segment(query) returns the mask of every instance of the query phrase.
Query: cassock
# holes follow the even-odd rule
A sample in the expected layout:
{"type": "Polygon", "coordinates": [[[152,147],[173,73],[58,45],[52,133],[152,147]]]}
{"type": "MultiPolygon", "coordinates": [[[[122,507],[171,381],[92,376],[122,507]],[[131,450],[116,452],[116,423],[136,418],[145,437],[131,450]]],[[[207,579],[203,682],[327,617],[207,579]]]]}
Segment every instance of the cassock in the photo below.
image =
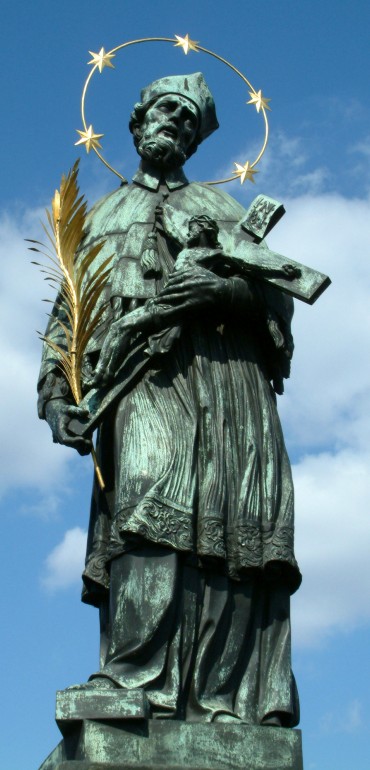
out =
{"type": "MultiPolygon", "coordinates": [[[[94,482],[82,600],[101,608],[101,668],[93,677],[106,679],[114,686],[131,689],[145,688],[154,718],[170,717],[197,721],[236,720],[258,725],[269,715],[279,712],[283,725],[294,726],[298,721],[298,698],[291,668],[289,600],[301,580],[293,549],[294,505],[291,471],[278,416],[274,388],[280,393],[283,376],[288,376],[292,347],[290,328],[292,304],[277,288],[248,279],[258,299],[258,314],[237,303],[184,317],[177,337],[158,355],[143,354],[143,368],[138,379],[104,417],[98,433],[97,451],[106,487],[103,493],[94,482]]],[[[154,169],[139,169],[133,181],[99,201],[90,212],[81,254],[97,240],[106,241],[91,270],[112,253],[116,260],[104,299],[108,302],[105,321],[87,350],[85,364],[87,374],[95,368],[106,330],[113,320],[159,292],[173,268],[181,246],[164,228],[154,230],[159,207],[168,204],[183,215],[206,214],[217,222],[221,244],[245,214],[244,208],[226,193],[199,183],[189,183],[181,170],[173,171],[163,180],[154,169]],[[156,270],[148,270],[144,255],[155,230],[158,249],[156,270]]],[[[39,383],[39,410],[42,417],[45,400],[68,396],[68,387],[56,368],[55,354],[46,345],[39,383]]],[[[47,334],[58,335],[52,318],[47,334]]],[[[132,346],[143,344],[139,333],[132,341],[132,346]]],[[[53,315],[63,312],[58,302],[53,315]]],[[[228,280],[244,280],[232,274],[228,280]]]]}

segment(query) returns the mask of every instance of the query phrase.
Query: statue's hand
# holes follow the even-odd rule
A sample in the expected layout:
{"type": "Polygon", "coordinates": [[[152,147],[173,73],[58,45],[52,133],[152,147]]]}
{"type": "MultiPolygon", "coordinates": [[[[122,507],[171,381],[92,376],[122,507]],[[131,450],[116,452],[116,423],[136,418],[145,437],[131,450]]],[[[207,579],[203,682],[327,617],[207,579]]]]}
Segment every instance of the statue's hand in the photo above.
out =
{"type": "Polygon", "coordinates": [[[167,310],[161,307],[161,316],[170,322],[175,322],[180,319],[185,311],[193,309],[203,309],[221,304],[227,295],[228,287],[227,279],[218,276],[200,265],[194,265],[186,269],[173,272],[165,286],[154,300],[157,304],[170,306],[167,310]]]}
{"type": "Polygon", "coordinates": [[[75,406],[70,405],[62,399],[55,399],[46,403],[45,410],[45,417],[52,431],[53,439],[54,443],[59,443],[76,449],[82,456],[90,453],[92,446],[91,440],[83,437],[68,429],[69,424],[72,419],[84,422],[89,413],[88,410],[75,406]]]}
{"type": "Polygon", "coordinates": [[[111,324],[110,328],[103,344],[100,354],[97,366],[91,379],[87,381],[88,387],[101,387],[109,384],[112,380],[117,370],[123,361],[127,350],[131,334],[131,330],[132,326],[126,320],[124,316],[111,324]]]}
{"type": "Polygon", "coordinates": [[[144,306],[138,307],[112,323],[103,344],[96,369],[92,377],[86,381],[87,386],[96,388],[108,385],[113,379],[124,360],[127,352],[128,346],[133,334],[143,331],[149,333],[158,328],[158,322],[160,325],[160,318],[158,319],[157,308],[154,304],[153,298],[146,302],[144,306]]]}
{"type": "Polygon", "coordinates": [[[86,383],[88,387],[97,388],[109,385],[124,360],[132,333],[142,331],[148,333],[159,330],[179,321],[187,310],[215,305],[221,302],[227,290],[227,281],[199,265],[193,265],[188,268],[174,272],[170,277],[166,285],[156,297],[151,299],[142,307],[137,309],[118,319],[111,324],[101,350],[97,366],[93,375],[86,383]]]}

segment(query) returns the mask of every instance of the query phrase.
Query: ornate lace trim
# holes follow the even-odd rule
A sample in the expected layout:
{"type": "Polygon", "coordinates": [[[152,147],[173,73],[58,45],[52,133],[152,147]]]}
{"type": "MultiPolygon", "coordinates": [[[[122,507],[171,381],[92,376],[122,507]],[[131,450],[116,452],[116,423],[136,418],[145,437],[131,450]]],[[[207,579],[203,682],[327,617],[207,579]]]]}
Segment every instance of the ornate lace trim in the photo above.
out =
{"type": "Polygon", "coordinates": [[[112,558],[132,549],[134,543],[139,543],[143,540],[169,546],[179,551],[192,552],[201,557],[219,558],[225,562],[225,571],[233,578],[238,579],[245,570],[254,569],[263,569],[277,562],[297,576],[292,583],[299,584],[299,572],[293,549],[294,531],[293,526],[270,523],[263,524],[251,519],[226,529],[220,516],[209,514],[199,517],[197,543],[194,542],[193,519],[191,512],[172,505],[169,501],[152,498],[144,498],[136,507],[122,510],[116,517],[112,526],[109,545],[102,548],[88,560],[84,576],[105,588],[109,588],[109,578],[106,565],[112,558]]]}
{"type": "Polygon", "coordinates": [[[193,547],[193,535],[192,512],[172,506],[169,501],[153,498],[145,498],[134,508],[125,509],[119,513],[114,522],[115,526],[112,532],[111,545],[113,545],[117,534],[132,533],[137,534],[149,541],[171,546],[178,550],[191,551],[193,547]]]}
{"type": "Polygon", "coordinates": [[[107,543],[101,542],[93,551],[85,566],[82,576],[88,593],[91,589],[90,581],[105,589],[109,589],[110,581],[109,574],[107,570],[107,564],[108,560],[107,555],[107,543]]]}

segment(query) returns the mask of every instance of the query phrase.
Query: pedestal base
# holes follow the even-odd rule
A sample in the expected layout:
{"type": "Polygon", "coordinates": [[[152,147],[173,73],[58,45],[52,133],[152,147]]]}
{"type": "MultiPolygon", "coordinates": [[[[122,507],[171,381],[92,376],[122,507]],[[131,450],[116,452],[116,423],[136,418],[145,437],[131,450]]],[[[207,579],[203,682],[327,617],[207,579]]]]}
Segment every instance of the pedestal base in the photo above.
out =
{"type": "Polygon", "coordinates": [[[300,731],[283,728],[250,726],[238,724],[226,724],[189,723],[170,720],[117,720],[113,722],[92,720],[79,721],[65,733],[63,740],[42,765],[40,770],[303,770],[300,731]]]}

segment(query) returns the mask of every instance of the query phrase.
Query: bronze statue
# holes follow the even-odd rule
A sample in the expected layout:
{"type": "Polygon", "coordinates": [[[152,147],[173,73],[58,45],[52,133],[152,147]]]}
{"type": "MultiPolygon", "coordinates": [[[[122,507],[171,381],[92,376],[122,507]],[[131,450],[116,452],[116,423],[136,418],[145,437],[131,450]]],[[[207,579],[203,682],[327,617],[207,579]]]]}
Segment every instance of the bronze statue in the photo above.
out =
{"type": "MultiPolygon", "coordinates": [[[[99,417],[97,452],[105,483],[104,492],[94,482],[82,600],[100,608],[101,666],[80,689],[145,691],[151,717],[210,722],[235,722],[292,727],[299,721],[298,697],[291,666],[289,598],[302,581],[293,550],[294,514],[292,477],[276,406],[276,393],[283,393],[283,379],[289,375],[293,346],[290,325],[294,306],[288,284],[301,276],[300,268],[266,261],[267,248],[261,240],[272,224],[278,204],[266,198],[250,215],[226,192],[186,180],[183,163],[218,126],[213,98],[201,73],[163,78],[146,87],[131,116],[130,127],[141,162],[131,184],[125,184],[92,207],[80,254],[104,238],[104,246],[91,266],[91,274],[114,251],[115,260],[104,298],[108,303],[103,320],[88,347],[84,364],[85,391],[104,388],[109,394],[120,376],[120,389],[99,417]],[[249,247],[252,255],[245,270],[242,263],[249,247]]],[[[52,428],[54,441],[76,448],[82,454],[90,451],[91,439],[84,429],[86,410],[72,406],[68,385],[58,369],[55,353],[45,344],[39,384],[39,412],[52,428]]],[[[57,334],[55,320],[64,310],[57,302],[47,334],[57,334]]]]}

